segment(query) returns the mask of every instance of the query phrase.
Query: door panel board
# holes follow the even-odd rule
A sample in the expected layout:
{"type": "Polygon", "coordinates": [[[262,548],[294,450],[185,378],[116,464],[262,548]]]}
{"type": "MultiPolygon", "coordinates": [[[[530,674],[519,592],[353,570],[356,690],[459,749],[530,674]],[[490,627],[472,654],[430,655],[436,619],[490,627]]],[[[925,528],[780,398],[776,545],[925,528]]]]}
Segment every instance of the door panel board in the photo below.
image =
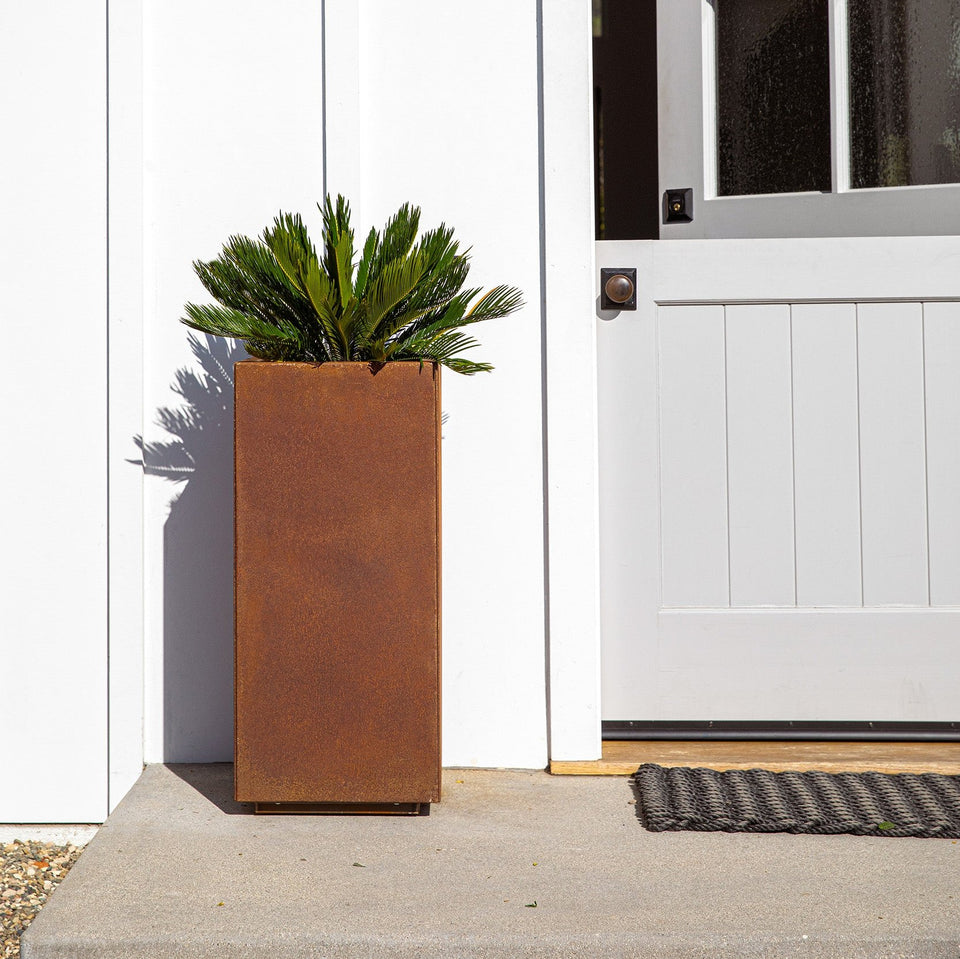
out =
{"type": "Polygon", "coordinates": [[[660,450],[662,554],[662,593],[665,606],[707,605],[724,607],[729,602],[727,498],[723,308],[719,306],[682,306],[662,308],[659,315],[660,403],[660,450]]]}
{"type": "Polygon", "coordinates": [[[960,520],[960,490],[956,484],[960,472],[960,342],[960,303],[926,303],[924,307],[924,347],[925,353],[927,481],[928,495],[931,604],[936,605],[960,605],[960,520]]]}
{"type": "Polygon", "coordinates": [[[859,442],[857,377],[856,305],[842,304],[798,304],[792,307],[793,398],[797,575],[797,603],[801,606],[859,606],[862,602],[860,559],[859,486],[859,442]]]}
{"type": "Polygon", "coordinates": [[[794,530],[790,331],[790,307],[784,304],[731,305],[725,309],[727,396],[730,570],[730,606],[774,605],[793,606],[796,601],[794,530]]]}
{"type": "Polygon", "coordinates": [[[929,602],[926,535],[926,501],[922,309],[919,303],[874,303],[858,305],[858,346],[860,411],[861,497],[864,599],[865,605],[925,605],[929,602]]]}

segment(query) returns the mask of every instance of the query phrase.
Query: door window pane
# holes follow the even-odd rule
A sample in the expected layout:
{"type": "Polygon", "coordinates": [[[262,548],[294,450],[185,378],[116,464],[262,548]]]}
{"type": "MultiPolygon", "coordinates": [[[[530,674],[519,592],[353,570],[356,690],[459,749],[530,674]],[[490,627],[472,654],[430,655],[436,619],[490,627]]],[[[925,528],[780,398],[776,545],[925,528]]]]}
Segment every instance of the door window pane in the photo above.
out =
{"type": "Polygon", "coordinates": [[[850,97],[851,125],[851,185],[856,188],[915,185],[960,182],[960,0],[849,0],[850,97]]]}
{"type": "Polygon", "coordinates": [[[718,192],[720,196],[831,190],[828,0],[714,0],[716,16],[718,159],[718,192]]]}

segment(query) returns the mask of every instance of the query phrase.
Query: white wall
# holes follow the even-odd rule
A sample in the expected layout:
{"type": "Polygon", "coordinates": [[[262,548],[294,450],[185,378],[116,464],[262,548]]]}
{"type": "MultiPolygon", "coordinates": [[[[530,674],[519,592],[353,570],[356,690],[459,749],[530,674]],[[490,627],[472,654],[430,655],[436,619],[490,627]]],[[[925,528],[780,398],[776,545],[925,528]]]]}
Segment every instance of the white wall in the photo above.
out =
{"type": "MultiPolygon", "coordinates": [[[[41,0],[4,10],[0,39],[0,103],[8,136],[0,195],[8,228],[1,237],[3,324],[12,362],[0,385],[8,464],[3,473],[1,666],[13,742],[30,743],[30,781],[0,795],[0,821],[98,821],[120,800],[145,761],[218,761],[232,756],[232,409],[227,345],[200,344],[195,356],[179,319],[184,301],[204,296],[190,261],[213,256],[231,232],[257,233],[279,209],[301,210],[317,226],[313,205],[327,186],[349,192],[359,226],[379,225],[405,199],[422,205],[427,226],[445,219],[474,250],[473,282],[519,285],[529,304],[519,315],[477,331],[493,375],[444,379],[444,761],[451,765],[541,767],[547,760],[544,491],[544,290],[582,259],[587,233],[541,268],[537,1],[455,5],[429,0],[401,8],[382,0],[284,0],[268,6],[212,0],[81,0],[68,6],[41,0]],[[189,481],[174,485],[161,476],[189,464],[189,481]],[[147,451],[145,484],[134,437],[142,432],[147,451]],[[211,372],[225,392],[218,397],[205,377],[211,372]],[[156,423],[165,414],[177,437],[156,423]],[[191,404],[172,388],[194,391],[191,404]],[[176,425],[176,410],[195,414],[176,425]]],[[[552,629],[568,631],[574,649],[584,636],[575,587],[590,580],[590,558],[573,557],[590,538],[590,478],[569,501],[587,502],[585,525],[572,540],[554,536],[554,569],[563,568],[552,629]]],[[[552,674],[572,680],[573,718],[591,698],[589,668],[555,655],[552,674]]],[[[589,330],[564,289],[551,313],[589,354],[589,330]]],[[[589,381],[582,390],[554,389],[582,419],[591,416],[589,381]]],[[[563,174],[575,193],[589,178],[580,157],[563,174]]],[[[574,456],[577,439],[554,429],[553,447],[574,456]]],[[[550,490],[562,493],[564,469],[556,471],[550,490]]],[[[551,63],[567,62],[570,53],[553,48],[551,63]]],[[[560,195],[553,209],[573,210],[560,195]]]]}
{"type": "Polygon", "coordinates": [[[102,821],[107,812],[107,540],[106,23],[104,2],[37,0],[29,4],[5,4],[0,27],[0,110],[5,144],[0,169],[0,203],[4,226],[0,234],[0,298],[6,362],[0,386],[4,463],[0,475],[0,660],[6,766],[0,797],[0,822],[102,821]]]}
{"type": "Polygon", "coordinates": [[[142,4],[128,0],[108,0],[108,295],[109,467],[109,799],[111,811],[143,772],[143,473],[131,460],[131,436],[143,433],[143,297],[142,4]]]}
{"type": "MultiPolygon", "coordinates": [[[[524,289],[529,305],[521,314],[479,330],[483,357],[497,365],[495,373],[473,378],[444,375],[444,432],[444,762],[450,765],[542,767],[546,761],[539,255],[536,9],[533,0],[467,6],[425,1],[412,10],[383,2],[327,1],[328,171],[333,191],[348,183],[360,227],[378,225],[406,199],[422,205],[427,226],[445,219],[474,250],[472,280],[485,285],[506,281],[524,289]],[[358,51],[359,75],[333,69],[333,59],[358,62],[343,51],[358,51]]],[[[257,233],[280,208],[308,213],[323,191],[321,5],[313,0],[291,0],[260,7],[217,0],[151,0],[144,11],[145,439],[168,444],[172,436],[150,423],[156,410],[182,403],[170,388],[179,367],[198,369],[178,321],[184,301],[205,296],[190,267],[192,259],[213,257],[229,233],[257,233]]],[[[204,399],[204,429],[191,429],[188,441],[197,469],[184,486],[148,477],[145,502],[146,760],[217,761],[232,756],[232,515],[230,399],[219,413],[204,399]]],[[[176,465],[171,451],[160,449],[150,466],[176,465]]]]}

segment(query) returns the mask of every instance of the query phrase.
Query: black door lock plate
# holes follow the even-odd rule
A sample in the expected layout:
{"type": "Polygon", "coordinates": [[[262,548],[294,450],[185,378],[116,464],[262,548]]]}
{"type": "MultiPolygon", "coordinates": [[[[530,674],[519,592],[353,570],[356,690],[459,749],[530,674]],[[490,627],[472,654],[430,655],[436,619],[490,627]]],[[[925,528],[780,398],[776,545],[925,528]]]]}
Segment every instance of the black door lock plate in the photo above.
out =
{"type": "Polygon", "coordinates": [[[681,189],[669,189],[665,191],[663,198],[663,223],[693,222],[693,191],[691,187],[681,189]]]}
{"type": "Polygon", "coordinates": [[[633,311],[637,310],[636,287],[636,268],[601,268],[600,275],[600,310],[605,311],[633,311]]]}

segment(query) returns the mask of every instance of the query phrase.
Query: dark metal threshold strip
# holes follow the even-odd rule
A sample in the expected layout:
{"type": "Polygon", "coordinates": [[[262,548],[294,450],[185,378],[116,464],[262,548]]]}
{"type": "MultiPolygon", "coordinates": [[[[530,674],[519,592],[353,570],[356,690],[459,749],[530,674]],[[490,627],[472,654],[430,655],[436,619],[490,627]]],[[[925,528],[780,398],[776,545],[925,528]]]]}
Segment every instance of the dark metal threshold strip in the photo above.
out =
{"type": "Polygon", "coordinates": [[[824,741],[953,742],[960,741],[960,722],[847,722],[813,721],[621,721],[603,720],[601,737],[605,740],[668,740],[787,741],[791,740],[824,741]]]}

